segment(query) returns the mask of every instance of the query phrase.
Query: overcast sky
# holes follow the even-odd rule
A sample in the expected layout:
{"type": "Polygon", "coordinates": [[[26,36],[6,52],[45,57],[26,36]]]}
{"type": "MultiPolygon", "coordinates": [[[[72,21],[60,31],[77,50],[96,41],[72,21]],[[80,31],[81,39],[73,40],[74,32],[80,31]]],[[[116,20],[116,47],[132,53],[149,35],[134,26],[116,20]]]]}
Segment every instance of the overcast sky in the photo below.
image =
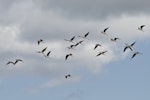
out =
{"type": "Polygon", "coordinates": [[[0,95],[3,100],[43,100],[41,99],[47,100],[51,99],[56,100],[89,100],[93,99],[112,100],[120,100],[133,99],[140,100],[144,98],[144,100],[149,100],[150,88],[148,84],[150,83],[149,78],[149,54],[150,46],[149,48],[150,40],[150,10],[149,12],[150,0],[144,0],[143,1],[137,0],[81,0],[0,0],[0,74],[0,95]],[[72,44],[63,39],[70,39],[75,36],[74,42],[84,40],[82,44],[71,50],[67,48],[72,44]],[[46,58],[41,54],[36,53],[47,46],[46,52],[51,51],[49,58],[46,58]],[[134,42],[135,40],[136,42],[131,52],[128,48],[124,54],[123,51],[125,44],[130,44],[134,42]],[[15,66],[10,64],[6,65],[7,61],[15,61],[18,57],[24,61],[16,64],[15,66]],[[138,55],[133,59],[131,61],[131,57],[136,50],[142,53],[142,55],[138,55]],[[97,53],[107,50],[106,54],[96,57],[97,53]],[[88,39],[84,39],[79,37],[84,35],[89,31],[88,39]],[[93,50],[96,43],[103,45],[95,50],[93,50]],[[65,56],[70,53],[74,54],[65,61],[65,56]],[[141,25],[145,25],[143,31],[137,30],[141,25]],[[100,32],[109,27],[106,35],[100,32]],[[117,37],[120,39],[116,42],[112,42],[111,39],[117,37]],[[37,43],[38,39],[43,39],[43,43],[39,45],[37,43]],[[71,74],[70,78],[66,79],[64,75],[71,74]]]}

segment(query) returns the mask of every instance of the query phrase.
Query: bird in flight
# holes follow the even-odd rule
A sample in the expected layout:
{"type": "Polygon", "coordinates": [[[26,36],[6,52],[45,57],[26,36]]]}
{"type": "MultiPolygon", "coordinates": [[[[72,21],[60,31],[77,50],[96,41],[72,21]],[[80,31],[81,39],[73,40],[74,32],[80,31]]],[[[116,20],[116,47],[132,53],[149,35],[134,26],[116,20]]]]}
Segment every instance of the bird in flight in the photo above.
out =
{"type": "Polygon", "coordinates": [[[42,53],[42,54],[46,51],[47,47],[46,46],[43,50],[36,52],[38,53],[42,53]]]}
{"type": "Polygon", "coordinates": [[[87,39],[87,37],[89,34],[89,32],[88,32],[83,36],[77,36],[79,37],[87,39]]]}
{"type": "Polygon", "coordinates": [[[104,55],[106,55],[104,54],[108,51],[104,51],[99,53],[98,52],[97,56],[104,55]]]}
{"type": "Polygon", "coordinates": [[[82,44],[83,40],[80,41],[75,44],[75,47],[79,45],[80,44],[82,44]]]}
{"type": "Polygon", "coordinates": [[[72,76],[70,74],[66,75],[65,76],[66,80],[69,76],[70,77],[72,76]]]}
{"type": "Polygon", "coordinates": [[[70,49],[74,49],[75,46],[76,48],[76,45],[70,45],[70,46],[66,48],[70,49]]]}
{"type": "Polygon", "coordinates": [[[37,42],[39,46],[41,42],[42,42],[44,41],[41,39],[37,41],[37,42]]]}
{"type": "Polygon", "coordinates": [[[74,40],[76,36],[73,36],[70,40],[66,39],[63,39],[66,41],[73,42],[73,40],[74,40]]]}
{"type": "Polygon", "coordinates": [[[43,56],[48,57],[49,57],[49,56],[51,52],[50,50],[46,55],[43,56]]]}
{"type": "Polygon", "coordinates": [[[96,44],[94,48],[94,50],[99,46],[103,46],[100,44],[96,44]]]}
{"type": "Polygon", "coordinates": [[[110,28],[108,27],[106,28],[102,31],[101,32],[102,34],[106,34],[106,31],[110,28]]]}
{"type": "Polygon", "coordinates": [[[67,60],[69,56],[72,56],[71,52],[69,55],[68,53],[65,57],[65,60],[67,60]]]}
{"type": "Polygon", "coordinates": [[[143,30],[143,27],[145,27],[145,25],[140,25],[142,26],[138,27],[138,30],[145,32],[143,30]]]}
{"type": "Polygon", "coordinates": [[[125,48],[124,48],[123,52],[124,52],[129,48],[132,52],[132,48],[136,42],[137,41],[134,42],[130,45],[126,44],[125,48]]]}
{"type": "Polygon", "coordinates": [[[6,65],[10,64],[17,65],[15,64],[19,62],[23,62],[23,60],[22,59],[16,59],[16,61],[15,62],[11,61],[8,61],[6,65]]]}
{"type": "Polygon", "coordinates": [[[138,52],[134,52],[134,53],[131,58],[132,60],[136,55],[141,54],[142,56],[142,53],[138,52]]]}
{"type": "Polygon", "coordinates": [[[117,42],[116,41],[120,38],[114,37],[116,38],[111,38],[111,41],[117,42]]]}

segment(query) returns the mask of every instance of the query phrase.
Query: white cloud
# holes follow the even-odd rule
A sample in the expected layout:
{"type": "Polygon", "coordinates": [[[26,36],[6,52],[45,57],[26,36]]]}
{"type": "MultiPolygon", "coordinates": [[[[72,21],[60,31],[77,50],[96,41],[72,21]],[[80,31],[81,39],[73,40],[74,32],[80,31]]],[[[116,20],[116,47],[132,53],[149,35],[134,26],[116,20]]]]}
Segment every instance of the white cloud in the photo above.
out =
{"type": "MultiPolygon", "coordinates": [[[[93,72],[98,72],[101,70],[102,66],[112,61],[121,59],[120,58],[120,56],[127,57],[122,52],[124,47],[124,43],[129,43],[129,44],[136,40],[141,40],[144,38],[149,38],[149,32],[148,28],[149,24],[146,20],[150,20],[148,16],[137,16],[139,17],[122,16],[121,18],[115,19],[115,18],[107,20],[106,22],[97,22],[91,21],[87,22],[81,21],[71,20],[72,24],[73,25],[78,26],[80,27],[72,28],[74,27],[66,25],[71,22],[70,21],[60,16],[55,18],[53,16],[51,20],[55,19],[53,20],[59,19],[61,23],[62,21],[63,26],[68,27],[68,30],[75,34],[76,34],[75,29],[79,30],[83,28],[83,29],[90,30],[89,40],[85,40],[82,45],[81,45],[74,50],[67,50],[67,46],[71,45],[65,41],[64,42],[64,38],[68,38],[71,36],[65,36],[57,39],[57,37],[53,37],[55,33],[51,33],[46,36],[48,36],[55,39],[53,41],[49,40],[44,40],[44,43],[39,46],[37,44],[35,39],[35,41],[31,43],[30,41],[21,41],[20,36],[21,35],[26,34],[21,32],[20,28],[21,27],[16,25],[8,26],[1,26],[0,30],[1,34],[1,41],[0,45],[3,49],[2,52],[14,52],[14,54],[10,56],[6,55],[7,56],[7,60],[4,61],[8,60],[8,58],[12,59],[16,57],[20,57],[22,56],[24,58],[25,62],[22,66],[20,70],[24,70],[28,72],[30,68],[30,70],[31,74],[33,70],[33,72],[38,73],[45,74],[45,70],[47,73],[55,71],[64,70],[64,73],[67,69],[71,70],[75,68],[76,67],[80,67],[91,70],[93,72]],[[40,55],[39,56],[36,52],[43,49],[43,48],[47,46],[48,46],[48,48],[47,53],[50,49],[52,52],[49,59],[45,61],[45,58],[40,55]],[[110,28],[108,31],[107,37],[100,33],[100,32],[105,26],[109,26],[110,28]],[[141,24],[141,20],[143,25],[144,24],[146,24],[146,27],[144,27],[145,32],[140,32],[136,29],[141,24]],[[117,36],[118,37],[122,39],[117,42],[119,43],[111,43],[110,38],[117,36]],[[106,51],[104,50],[108,50],[107,54],[105,56],[95,57],[100,51],[106,51]],[[73,57],[70,57],[67,62],[66,60],[65,62],[65,55],[70,52],[73,53],[73,57]],[[103,46],[94,51],[93,48],[96,43],[101,43],[103,46]],[[92,26],[96,26],[97,24],[100,28],[99,27],[99,31],[95,28],[92,26]],[[72,66],[71,68],[67,67],[69,66],[67,65],[72,66]],[[49,61],[53,61],[50,64],[49,61]],[[19,56],[16,54],[19,53],[19,56]],[[98,25],[98,23],[102,23],[100,24],[98,25]],[[15,57],[13,57],[15,53],[15,57]],[[43,63],[39,62],[43,61],[43,63]],[[37,66],[39,66],[38,68],[37,70],[37,66]],[[9,37],[6,39],[4,38],[9,37]]],[[[75,41],[76,41],[83,40],[76,37],[75,41]]],[[[84,36],[84,33],[80,34],[84,36]]],[[[56,25],[55,28],[57,28],[56,25]]],[[[39,38],[41,37],[36,37],[39,38]]]]}
{"type": "MultiPolygon", "coordinates": [[[[1,49],[0,53],[4,56],[4,60],[2,61],[4,68],[7,61],[16,59],[21,57],[25,62],[16,66],[12,73],[5,71],[0,74],[10,74],[18,72],[22,72],[26,74],[32,74],[46,76],[57,77],[54,79],[49,81],[48,83],[44,84],[44,86],[51,87],[63,84],[67,81],[63,78],[57,78],[62,75],[67,72],[73,72],[73,70],[79,68],[88,69],[91,73],[96,73],[102,70],[103,66],[113,61],[119,61],[121,57],[121,59],[125,59],[128,53],[123,53],[124,43],[131,43],[136,40],[138,41],[150,38],[150,29],[149,31],[150,23],[150,16],[148,15],[133,16],[127,15],[123,15],[116,18],[111,16],[104,20],[105,21],[99,20],[91,20],[75,18],[71,19],[66,17],[60,12],[52,9],[46,10],[41,9],[40,7],[33,2],[28,1],[26,2],[21,2],[13,4],[6,14],[8,20],[5,19],[6,23],[5,25],[1,24],[0,27],[0,45],[1,49]],[[89,36],[89,40],[85,40],[82,45],[81,45],[74,50],[68,50],[67,47],[71,44],[64,41],[65,38],[69,38],[75,35],[83,35],[88,31],[90,32],[89,36]],[[52,52],[49,59],[45,59],[44,57],[36,53],[39,50],[41,50],[48,45],[48,49],[47,51],[51,50],[52,52]],[[144,33],[137,30],[138,25],[139,26],[143,24],[147,25],[144,28],[144,33]],[[105,27],[110,27],[106,36],[100,33],[105,27]],[[121,39],[116,43],[112,43],[109,39],[114,37],[118,37],[121,39]],[[105,50],[109,51],[104,56],[96,57],[99,52],[105,50]],[[96,43],[101,43],[103,46],[94,51],[93,48],[96,43]],[[36,42],[39,38],[44,38],[44,43],[38,46],[36,42]],[[65,61],[65,55],[71,52],[74,56],[65,61]]],[[[78,38],[74,38],[76,42],[83,39],[78,38]]]]}

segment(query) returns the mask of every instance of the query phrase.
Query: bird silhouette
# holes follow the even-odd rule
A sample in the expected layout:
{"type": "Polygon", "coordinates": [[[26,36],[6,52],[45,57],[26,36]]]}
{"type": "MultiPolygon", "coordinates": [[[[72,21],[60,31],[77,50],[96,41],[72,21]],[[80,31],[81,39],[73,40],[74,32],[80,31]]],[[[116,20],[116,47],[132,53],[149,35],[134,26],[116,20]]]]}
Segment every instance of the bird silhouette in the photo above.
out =
{"type": "Polygon", "coordinates": [[[101,32],[102,34],[106,34],[106,31],[110,28],[108,27],[106,28],[102,31],[101,32]]]}
{"type": "Polygon", "coordinates": [[[74,49],[75,46],[76,48],[76,45],[70,45],[70,46],[66,48],[70,49],[74,49]]]}
{"type": "Polygon", "coordinates": [[[37,42],[39,46],[41,42],[42,42],[44,41],[41,39],[37,41],[37,42]]]}
{"type": "Polygon", "coordinates": [[[142,56],[142,53],[138,52],[134,52],[134,53],[131,58],[132,60],[136,55],[141,54],[142,56]]]}
{"type": "Polygon", "coordinates": [[[114,37],[116,38],[111,38],[111,41],[117,42],[116,41],[120,38],[114,37]]]}
{"type": "Polygon", "coordinates": [[[42,53],[42,54],[46,51],[47,47],[46,46],[43,50],[36,52],[38,53],[42,53]]]}
{"type": "Polygon", "coordinates": [[[79,37],[87,39],[87,37],[89,34],[89,32],[88,32],[83,36],[77,36],[79,37]]]}
{"type": "Polygon", "coordinates": [[[70,74],[66,75],[65,76],[66,80],[69,76],[70,77],[72,76],[70,74]]]}
{"type": "Polygon", "coordinates": [[[73,42],[73,40],[74,40],[76,36],[73,36],[70,40],[66,39],[63,39],[66,41],[73,42]]]}
{"type": "Polygon", "coordinates": [[[49,56],[51,52],[50,50],[46,55],[43,56],[48,57],[49,57],[49,56]]]}
{"type": "Polygon", "coordinates": [[[79,45],[80,44],[82,44],[83,40],[80,41],[75,44],[75,47],[79,45]]]}
{"type": "Polygon", "coordinates": [[[23,60],[21,59],[16,59],[16,61],[15,62],[11,61],[7,61],[9,62],[5,65],[11,64],[15,65],[19,62],[23,62],[23,60]]]}
{"type": "Polygon", "coordinates": [[[67,60],[69,56],[72,56],[71,52],[69,55],[68,53],[65,57],[65,60],[67,60]]]}
{"type": "Polygon", "coordinates": [[[104,54],[108,51],[104,51],[99,53],[98,52],[97,56],[104,55],[106,55],[104,54]]]}
{"type": "Polygon", "coordinates": [[[94,50],[99,46],[103,46],[100,44],[96,44],[94,48],[94,50]]]}
{"type": "Polygon", "coordinates": [[[145,27],[145,25],[140,25],[142,26],[138,27],[138,30],[145,32],[143,30],[143,27],[145,27]]]}
{"type": "Polygon", "coordinates": [[[132,45],[124,44],[126,45],[123,51],[124,52],[129,48],[132,52],[132,48],[136,42],[136,41],[131,44],[132,45]]]}

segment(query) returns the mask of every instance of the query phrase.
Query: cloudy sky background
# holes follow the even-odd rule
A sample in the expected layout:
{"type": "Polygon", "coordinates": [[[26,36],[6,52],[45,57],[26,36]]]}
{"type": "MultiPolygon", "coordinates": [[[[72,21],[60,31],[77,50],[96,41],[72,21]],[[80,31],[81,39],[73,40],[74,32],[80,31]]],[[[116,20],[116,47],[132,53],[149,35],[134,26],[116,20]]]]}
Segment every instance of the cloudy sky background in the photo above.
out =
{"type": "Polygon", "coordinates": [[[40,100],[42,99],[47,100],[51,99],[56,100],[89,100],[93,99],[114,100],[120,100],[133,99],[140,100],[142,99],[149,100],[150,88],[148,84],[150,83],[149,78],[149,54],[150,46],[149,48],[150,40],[150,16],[149,7],[150,1],[146,0],[141,1],[137,0],[130,1],[126,0],[122,1],[118,0],[105,1],[95,0],[52,0],[44,0],[46,1],[38,0],[0,0],[0,54],[0,95],[3,100],[27,100],[25,99],[34,100],[40,100]],[[89,32],[88,40],[84,40],[83,45],[79,45],[75,50],[68,50],[67,47],[72,44],[63,40],[68,39],[76,35],[75,42],[82,40],[78,35],[83,35],[88,32],[89,32]],[[139,51],[143,53],[143,55],[139,55],[131,61],[130,59],[133,53],[128,50],[124,54],[123,51],[125,43],[131,44],[132,42],[137,41],[134,47],[134,51],[139,51]],[[40,50],[48,46],[47,53],[50,49],[52,51],[49,59],[44,58],[42,55],[35,53],[40,50]],[[5,64],[10,60],[14,61],[16,58],[20,58],[24,60],[24,63],[19,63],[15,66],[5,64]],[[105,50],[109,50],[105,56],[97,57],[96,56],[99,52],[105,50]],[[109,27],[108,33],[106,36],[100,33],[105,27],[109,27]],[[115,37],[120,37],[119,41],[115,43],[111,42],[110,39],[115,37]],[[93,49],[96,43],[102,44],[103,46],[94,51],[93,49]],[[137,30],[138,26],[145,24],[144,32],[137,30]],[[65,61],[65,55],[69,53],[73,53],[72,57],[65,61]],[[39,47],[37,44],[37,40],[42,39],[45,41],[39,47]],[[67,74],[72,74],[71,78],[66,80],[64,76],[67,74]]]}

